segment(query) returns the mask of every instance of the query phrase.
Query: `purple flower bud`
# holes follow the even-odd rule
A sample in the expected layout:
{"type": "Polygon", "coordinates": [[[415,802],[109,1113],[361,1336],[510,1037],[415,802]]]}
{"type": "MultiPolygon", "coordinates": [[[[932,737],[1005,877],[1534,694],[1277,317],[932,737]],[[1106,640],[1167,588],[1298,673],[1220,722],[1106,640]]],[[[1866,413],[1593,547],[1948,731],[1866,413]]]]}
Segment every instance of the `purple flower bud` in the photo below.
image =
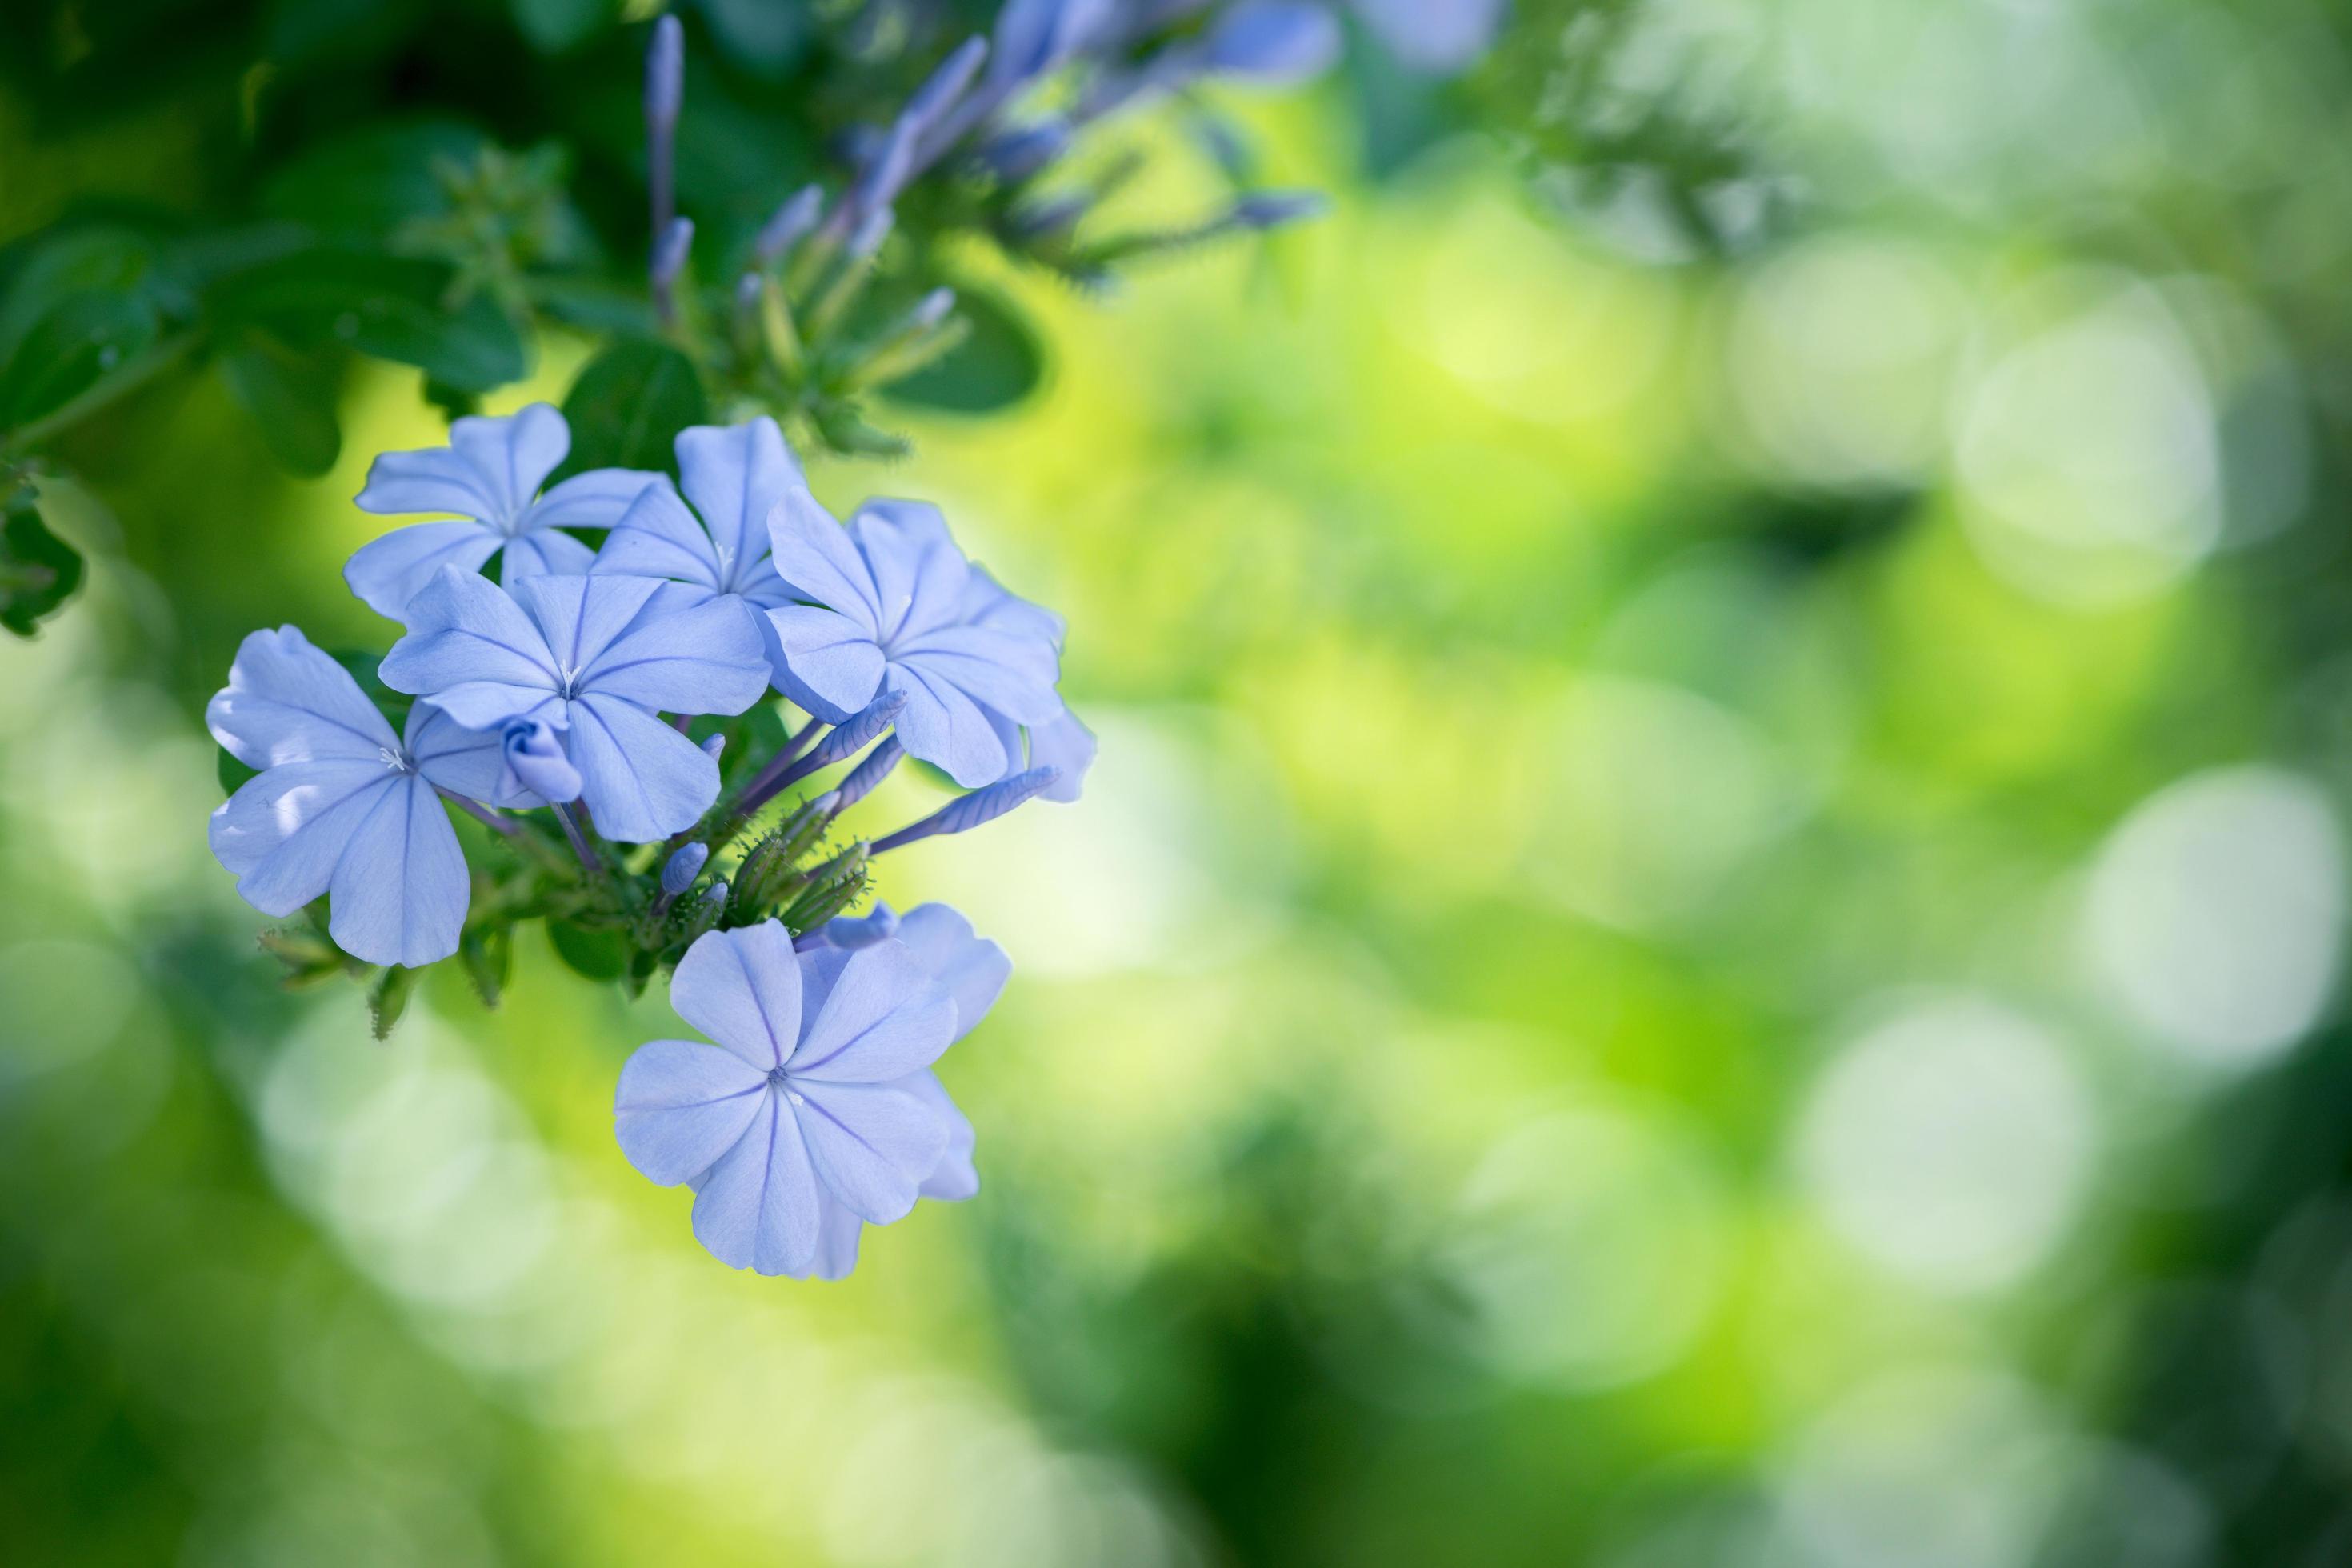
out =
{"type": "Polygon", "coordinates": [[[985,39],[976,36],[966,40],[941,63],[909,99],[901,114],[900,121],[910,128],[916,140],[936,124],[966,91],[986,57],[989,47],[985,39]]]}
{"type": "Polygon", "coordinates": [[[1232,226],[1263,232],[1319,216],[1330,209],[1329,198],[1318,192],[1289,192],[1269,191],[1252,193],[1242,197],[1226,216],[1232,226]]]}
{"type": "Polygon", "coordinates": [[[505,769],[502,792],[526,791],[554,805],[576,800],[583,791],[581,774],[570,762],[561,740],[546,724],[535,720],[523,720],[509,724],[503,733],[505,769]]]}
{"type": "Polygon", "coordinates": [[[1024,183],[1065,156],[1072,142],[1068,122],[1057,115],[1005,132],[990,140],[980,151],[981,159],[1000,182],[1010,185],[1024,183]]]}
{"type": "Polygon", "coordinates": [[[833,809],[836,812],[846,809],[866,796],[897,766],[904,752],[896,734],[886,738],[842,782],[834,793],[837,797],[833,809]]]}
{"type": "Polygon", "coordinates": [[[726,903],[730,891],[730,884],[724,879],[719,879],[707,888],[700,900],[702,905],[713,907],[721,907],[726,903]]]}
{"type": "Polygon", "coordinates": [[[1324,7],[1294,0],[1245,0],[1218,19],[1205,39],[1204,62],[1210,71],[1242,77],[1267,85],[1286,85],[1308,79],[1327,70],[1338,58],[1341,42],[1338,23],[1324,7]]]}
{"type": "Polygon", "coordinates": [[[675,15],[665,14],[656,20],[646,56],[645,88],[645,110],[648,124],[665,131],[675,125],[681,109],[683,86],[683,40],[681,25],[675,15]]]}
{"type": "Polygon", "coordinates": [[[726,746],[726,737],[720,733],[713,733],[701,743],[702,752],[715,763],[719,760],[726,746]]]}
{"type": "Polygon", "coordinates": [[[827,732],[793,770],[802,776],[844,760],[866,745],[896,718],[908,701],[905,691],[887,689],[866,708],[827,732]]]}
{"type": "Polygon", "coordinates": [[[874,843],[873,853],[878,854],[931,836],[966,832],[1004,815],[1054,784],[1061,775],[1058,768],[1048,766],[1028,770],[964,795],[931,815],[874,843]]]}
{"type": "Polygon", "coordinates": [[[755,241],[755,256],[761,266],[771,266],[783,259],[816,226],[822,213],[824,195],[821,186],[811,183],[782,204],[759,232],[755,241]]]}
{"type": "Polygon", "coordinates": [[[674,853],[665,865],[659,878],[661,891],[666,898],[677,898],[694,883],[709,859],[710,852],[707,844],[696,842],[686,845],[674,853]]]}
{"type": "Polygon", "coordinates": [[[694,235],[694,226],[691,219],[680,216],[672,220],[656,244],[651,263],[651,281],[656,292],[666,294],[675,284],[686,264],[694,235]]]}

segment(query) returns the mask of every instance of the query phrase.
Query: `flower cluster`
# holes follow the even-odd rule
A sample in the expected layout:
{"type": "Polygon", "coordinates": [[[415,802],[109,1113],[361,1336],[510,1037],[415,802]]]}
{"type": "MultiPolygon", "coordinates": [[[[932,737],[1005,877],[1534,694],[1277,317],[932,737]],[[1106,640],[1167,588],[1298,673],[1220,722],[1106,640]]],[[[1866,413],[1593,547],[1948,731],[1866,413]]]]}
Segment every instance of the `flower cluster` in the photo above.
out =
{"type": "Polygon", "coordinates": [[[718,1044],[648,1044],[624,1068],[615,1111],[623,1152],[651,1180],[695,1188],[695,1234],[724,1262],[769,1273],[839,1277],[854,1263],[860,1227],[902,1218],[920,1194],[952,1200],[975,1192],[971,1130],[929,1070],[990,1006],[1010,970],[1003,953],[942,905],[853,917],[878,855],[932,834],[965,831],[1037,796],[1074,799],[1095,743],[1057,694],[1063,625],[967,560],[934,507],[871,500],[842,524],[820,508],[772,420],[685,430],[676,443],[677,474],[600,469],[546,485],[570,449],[562,416],[539,405],[509,417],[457,419],[447,448],[380,457],[358,501],[373,511],[439,514],[362,547],[345,572],[355,594],[405,628],[363,687],[364,661],[322,652],[292,626],[247,637],[206,716],[215,739],[251,775],[212,816],[211,845],[249,903],[275,918],[308,911],[314,930],[273,935],[296,980],[374,966],[379,1027],[390,1026],[417,968],[459,954],[493,1001],[520,922],[544,919],[572,966],[640,988],[667,966],[678,1013],[718,1044]],[[908,755],[966,790],[930,816],[877,837],[835,842],[842,816],[908,755]]]}

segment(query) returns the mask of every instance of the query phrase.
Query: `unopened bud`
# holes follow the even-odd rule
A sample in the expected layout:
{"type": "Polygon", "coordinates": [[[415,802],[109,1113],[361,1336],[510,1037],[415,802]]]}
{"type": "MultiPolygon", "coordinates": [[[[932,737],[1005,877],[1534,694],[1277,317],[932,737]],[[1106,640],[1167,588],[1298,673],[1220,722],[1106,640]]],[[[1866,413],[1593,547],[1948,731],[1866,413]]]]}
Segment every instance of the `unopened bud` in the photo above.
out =
{"type": "Polygon", "coordinates": [[[965,832],[1003,816],[1051,786],[1061,776],[1058,767],[1046,766],[1031,769],[966,795],[928,816],[873,844],[877,854],[932,836],[965,832]]]}
{"type": "Polygon", "coordinates": [[[897,766],[905,753],[895,733],[884,739],[841,783],[833,795],[835,813],[845,810],[865,797],[897,766]]]}
{"type": "Polygon", "coordinates": [[[709,859],[710,852],[708,844],[694,842],[683,846],[669,858],[660,875],[660,886],[664,896],[673,899],[684,893],[698,877],[709,859]]]}
{"type": "Polygon", "coordinates": [[[816,869],[806,888],[781,916],[785,926],[795,933],[809,931],[838,916],[865,891],[867,877],[868,847],[860,842],[816,869]]]}
{"type": "Polygon", "coordinates": [[[715,763],[719,761],[726,747],[726,737],[721,733],[713,733],[701,743],[701,749],[705,755],[715,763]]]}
{"type": "Polygon", "coordinates": [[[656,21],[647,51],[645,87],[645,112],[649,124],[664,131],[675,125],[682,104],[683,79],[683,40],[681,26],[676,15],[665,14],[656,21]]]}
{"type": "Polygon", "coordinates": [[[549,726],[536,720],[522,720],[509,724],[503,734],[504,773],[500,793],[509,796],[524,792],[534,795],[552,805],[576,800],[583,790],[581,775],[570,762],[562,742],[549,726]]]}

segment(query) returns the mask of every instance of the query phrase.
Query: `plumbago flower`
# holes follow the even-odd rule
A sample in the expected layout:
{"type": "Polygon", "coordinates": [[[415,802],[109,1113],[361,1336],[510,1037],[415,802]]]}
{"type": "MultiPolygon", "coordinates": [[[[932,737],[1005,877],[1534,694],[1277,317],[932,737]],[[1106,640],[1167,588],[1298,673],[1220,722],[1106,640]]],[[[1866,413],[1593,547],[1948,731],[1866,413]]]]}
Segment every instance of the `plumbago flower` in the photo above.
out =
{"type": "Polygon", "coordinates": [[[935,508],[906,501],[868,501],[844,529],[803,486],[793,486],[769,517],[775,568],[803,602],[766,611],[780,648],[782,685],[793,700],[835,724],[868,707],[886,689],[906,697],[894,726],[906,752],[940,767],[966,788],[989,784],[1021,769],[1021,752],[1007,738],[1013,726],[1050,723],[1064,711],[1055,689],[1060,658],[1050,616],[1021,613],[990,580],[976,589],[973,572],[935,508]]]}
{"type": "Polygon", "coordinates": [[[211,816],[210,846],[247,901],[272,917],[288,917],[323,894],[331,897],[331,936],[346,952],[373,963],[419,966],[455,953],[469,898],[464,857],[436,786],[483,801],[499,796],[501,763],[498,737],[464,731],[439,709],[419,702],[399,737],[346,670],[290,626],[247,637],[232,667],[228,685],[207,705],[207,725],[216,740],[240,762],[261,770],[211,816]]]}
{"type": "Polygon", "coordinates": [[[356,595],[387,618],[401,619],[408,603],[446,564],[477,573],[496,554],[507,583],[539,574],[577,574],[587,571],[595,552],[563,530],[612,528],[647,486],[664,483],[657,474],[616,468],[582,473],[540,494],[541,483],[569,454],[570,428],[555,408],[536,403],[508,417],[461,417],[453,422],[448,447],[382,454],[355,502],[362,510],[382,514],[455,513],[455,519],[402,527],[362,548],[345,567],[345,579],[356,595]]]}
{"type": "Polygon", "coordinates": [[[852,951],[798,953],[785,927],[773,921],[700,937],[678,965],[670,988],[673,1006],[717,1045],[662,1039],[641,1047],[624,1067],[615,1100],[616,1132],[626,1158],[655,1183],[694,1186],[693,1227],[698,1239],[723,1263],[769,1275],[845,1271],[856,1244],[851,1223],[889,1224],[907,1215],[950,1149],[952,1130],[937,1096],[911,1086],[958,1035],[958,1005],[905,943],[888,939],[852,951]],[[820,1261],[829,1215],[836,1233],[830,1256],[820,1261]]]}
{"type": "MultiPolygon", "coordinates": [[[[386,685],[426,699],[471,729],[501,731],[532,723],[556,732],[598,833],[620,843],[649,842],[691,826],[716,800],[720,780],[715,760],[656,715],[740,714],[767,690],[771,671],[756,623],[742,604],[655,579],[625,576],[532,577],[504,590],[481,576],[447,566],[406,607],[407,632],[380,667],[386,685]]],[[[534,730],[513,754],[520,771],[546,739],[534,730]]]]}
{"type": "Polygon", "coordinates": [[[773,418],[760,416],[730,427],[692,426],[677,437],[675,448],[685,500],[666,481],[643,489],[614,525],[588,572],[670,579],[702,588],[705,597],[733,595],[760,609],[791,603],[794,595],[773,569],[766,516],[788,489],[803,485],[802,472],[773,418]]]}

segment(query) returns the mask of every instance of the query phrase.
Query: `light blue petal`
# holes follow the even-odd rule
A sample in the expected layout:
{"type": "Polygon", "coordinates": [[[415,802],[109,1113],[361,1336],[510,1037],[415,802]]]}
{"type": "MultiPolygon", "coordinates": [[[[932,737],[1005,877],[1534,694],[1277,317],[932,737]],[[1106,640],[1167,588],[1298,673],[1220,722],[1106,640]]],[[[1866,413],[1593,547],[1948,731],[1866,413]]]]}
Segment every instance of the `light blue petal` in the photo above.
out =
{"type": "MultiPolygon", "coordinates": [[[[943,521],[935,531],[920,523],[910,529],[894,520],[894,514],[871,503],[852,520],[849,531],[868,565],[880,614],[881,641],[895,647],[898,639],[949,622],[965,592],[969,577],[969,563],[946,535],[943,521]]],[[[908,503],[896,503],[911,510],[919,521],[927,510],[935,518],[937,511],[908,503]]]]}
{"type": "MultiPolygon", "coordinates": [[[[742,712],[767,692],[772,673],[754,612],[737,596],[722,595],[667,614],[642,616],[583,670],[580,682],[583,691],[616,698],[655,711],[693,714],[742,712]]],[[[664,596],[663,609],[692,600],[694,589],[664,596]]],[[[591,581],[622,583],[641,580],[613,577],[591,581]]]]}
{"type": "Polygon", "coordinates": [[[815,605],[789,605],[765,612],[776,636],[784,665],[792,679],[814,695],[832,710],[846,714],[860,710],[872,701],[880,688],[886,659],[871,634],[855,619],[815,605]]]}
{"type": "Polygon", "coordinates": [[[955,1006],[946,992],[902,942],[887,941],[852,952],[819,1008],[810,1016],[799,1046],[784,1063],[794,1082],[887,1083],[929,1066],[950,1046],[956,1027],[955,1006]]]}
{"type": "Polygon", "coordinates": [[[845,1278],[856,1269],[864,1222],[837,1200],[825,1194],[821,1198],[819,1233],[814,1253],[805,1270],[797,1272],[797,1277],[835,1280],[845,1278]]]}
{"type": "Polygon", "coordinates": [[[933,1072],[927,1071],[911,1076],[899,1086],[929,1106],[948,1128],[948,1140],[940,1160],[919,1186],[920,1196],[949,1202],[965,1201],[977,1194],[981,1183],[973,1158],[977,1136],[971,1122],[954,1103],[933,1072]]]}
{"type": "Polygon", "coordinates": [[[793,1107],[817,1176],[835,1198],[865,1222],[884,1226],[903,1217],[914,1206],[921,1182],[937,1167],[948,1142],[949,1128],[931,1107],[902,1088],[886,1084],[802,1081],[795,1079],[793,1090],[802,1098],[793,1107]]]}
{"type": "Polygon", "coordinates": [[[389,790],[382,791],[351,837],[331,879],[330,932],[342,950],[371,963],[423,966],[457,952],[468,902],[469,883],[465,860],[443,803],[426,781],[406,773],[389,790]]]}
{"type": "Polygon", "coordinates": [[[518,533],[508,541],[500,563],[500,581],[511,587],[521,580],[538,575],[575,576],[588,573],[596,553],[590,546],[556,529],[532,529],[518,533]]]}
{"type": "Polygon", "coordinates": [[[891,686],[905,692],[908,700],[895,721],[895,732],[908,753],[945,769],[962,787],[977,787],[1006,777],[1014,763],[988,717],[958,686],[924,666],[894,662],[888,668],[891,686]]]}
{"type": "Polygon", "coordinates": [[[1042,723],[1055,716],[1063,705],[1054,690],[1058,678],[1058,660],[1050,645],[1038,639],[1016,637],[982,626],[941,627],[890,645],[894,663],[918,666],[957,686],[974,700],[988,705],[1024,724],[1042,723]]]}
{"type": "Polygon", "coordinates": [[[583,782],[582,796],[593,813],[595,828],[604,837],[624,843],[648,843],[692,826],[717,799],[720,780],[716,762],[679,731],[642,710],[616,698],[592,692],[568,705],[570,723],[566,747],[583,782]]]}
{"type": "Polygon", "coordinates": [[[968,920],[948,905],[928,902],[908,911],[898,921],[898,937],[955,1003],[958,1015],[953,1037],[960,1040],[978,1024],[997,1000],[1012,972],[1011,961],[997,943],[976,936],[968,920]]]}
{"type": "Polygon", "coordinates": [[[467,416],[453,421],[449,447],[383,454],[376,459],[356,504],[365,510],[386,514],[445,512],[473,518],[502,527],[520,517],[545,478],[569,453],[569,432],[560,414],[547,404],[535,404],[506,417],[467,416]]]}
{"type": "Polygon", "coordinates": [[[672,579],[717,589],[722,578],[709,536],[675,492],[666,484],[651,487],[640,493],[608,535],[591,569],[594,574],[618,574],[672,579]]]}
{"type": "Polygon", "coordinates": [[[615,1096],[616,1136],[625,1156],[636,1170],[659,1185],[677,1185],[705,1173],[743,1137],[761,1106],[766,1076],[722,1048],[698,1043],[662,1039],[641,1047],[624,1066],[615,1096]]]}
{"type": "Polygon", "coordinates": [[[1065,803],[1076,802],[1079,797],[1083,780],[1097,754],[1098,742],[1094,733],[1066,708],[1057,717],[1028,731],[1028,758],[1030,766],[1051,766],[1061,770],[1058,780],[1041,793],[1042,798],[1065,803]]]}
{"type": "Polygon", "coordinates": [[[774,569],[801,595],[852,619],[870,637],[879,632],[880,609],[868,567],[847,533],[810,495],[804,485],[792,485],[767,519],[774,569]]]}
{"type": "Polygon", "coordinates": [[[676,968],[670,989],[671,1005],[686,1021],[756,1069],[765,1072],[788,1058],[803,1022],[803,969],[782,924],[771,921],[737,930],[709,932],[696,941],[676,968]]]}
{"type": "Polygon", "coordinates": [[[1015,636],[1045,641],[1059,652],[1066,639],[1066,625],[1063,617],[1006,590],[979,563],[972,563],[965,590],[954,619],[957,623],[980,626],[1015,636]]]}
{"type": "Polygon", "coordinates": [[[658,473],[607,468],[577,474],[549,489],[529,510],[523,523],[530,531],[561,528],[607,529],[614,526],[646,488],[668,488],[666,477],[658,473]]]}
{"type": "MultiPolygon", "coordinates": [[[[509,594],[479,575],[446,566],[407,605],[404,615],[409,633],[395,643],[379,668],[380,677],[395,690],[433,696],[463,684],[486,682],[553,691],[562,686],[555,658],[539,629],[509,594]]],[[[477,729],[488,724],[446,702],[442,704],[462,721],[477,729]]]]}
{"type": "Polygon", "coordinates": [[[897,934],[899,918],[887,902],[877,902],[872,911],[865,917],[839,916],[826,922],[818,933],[826,943],[846,952],[875,944],[897,934]]]}
{"type": "Polygon", "coordinates": [[[398,777],[381,761],[336,757],[270,767],[248,781],[212,814],[209,824],[210,847],[225,868],[240,879],[240,893],[273,917],[289,914],[325,891],[355,813],[345,813],[320,834],[308,831],[344,804],[398,777]],[[267,865],[270,869],[257,880],[254,875],[267,865]],[[278,852],[291,843],[294,849],[281,858],[278,852]]]}
{"type": "Polygon", "coordinates": [[[246,765],[261,768],[291,762],[341,757],[381,761],[397,743],[389,724],[342,666],[310,644],[299,628],[288,626],[247,635],[232,664],[228,686],[211,700],[206,711],[207,727],[217,742],[246,765]]]}
{"type": "Polygon", "coordinates": [[[701,519],[721,570],[713,585],[732,586],[748,578],[751,564],[772,551],[767,533],[767,516],[790,489],[805,489],[805,480],[772,418],[760,416],[730,427],[699,426],[687,429],[677,437],[676,449],[683,489],[701,519]]]}
{"type": "Polygon", "coordinates": [[[574,682],[634,620],[663,584],[656,578],[572,575],[536,577],[509,584],[509,592],[537,627],[554,658],[561,684],[574,682]]]}
{"type": "Polygon", "coordinates": [[[696,1237],[718,1258],[734,1268],[751,1267],[765,1276],[805,1271],[816,1248],[822,1194],[795,1117],[785,1110],[777,1092],[754,1097],[764,1106],[742,1138],[714,1165],[698,1191],[692,1214],[696,1237]]]}
{"type": "Polygon", "coordinates": [[[505,542],[498,531],[477,521],[461,521],[422,523],[397,529],[362,546],[347,563],[342,574],[352,592],[377,614],[400,621],[409,603],[445,564],[467,573],[478,573],[505,542]]]}

